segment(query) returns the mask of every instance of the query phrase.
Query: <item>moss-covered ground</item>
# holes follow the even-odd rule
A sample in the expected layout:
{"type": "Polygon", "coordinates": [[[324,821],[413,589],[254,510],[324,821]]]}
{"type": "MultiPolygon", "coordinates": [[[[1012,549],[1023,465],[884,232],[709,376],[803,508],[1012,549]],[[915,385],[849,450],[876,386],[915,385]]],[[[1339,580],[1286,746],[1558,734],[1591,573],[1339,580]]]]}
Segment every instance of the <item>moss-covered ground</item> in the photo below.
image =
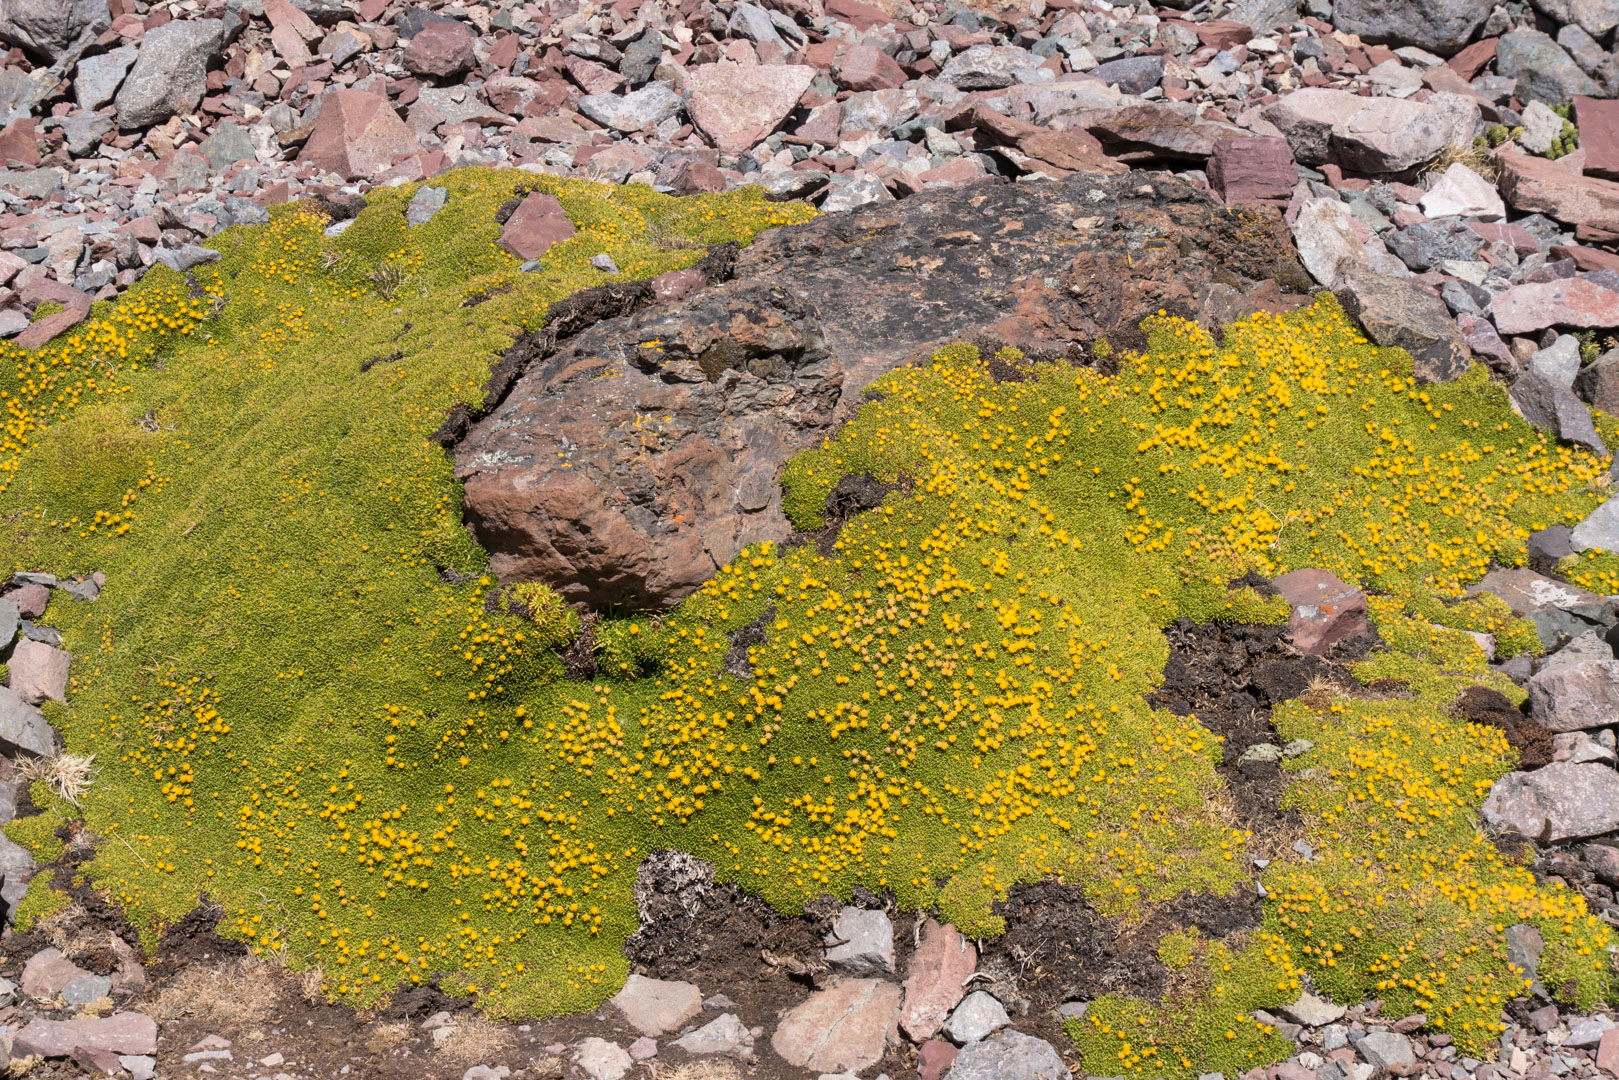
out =
{"type": "Polygon", "coordinates": [[[1541,979],[1583,1003],[1607,993],[1608,932],[1573,895],[1537,884],[1479,837],[1473,812],[1513,755],[1497,732],[1453,720],[1445,710],[1459,685],[1496,681],[1462,628],[1489,627],[1515,650],[1534,635],[1488,603],[1448,603],[1491,563],[1518,564],[1530,529],[1579,519],[1600,501],[1605,460],[1555,444],[1522,423],[1480,368],[1449,386],[1416,386],[1408,357],[1370,347],[1329,299],[1289,317],[1254,316],[1216,342],[1185,322],[1151,319],[1147,352],[1123,357],[1117,378],[1053,365],[1000,384],[968,347],[887,375],[848,429],[786,468],[787,509],[807,529],[841,476],[865,471],[909,486],[846,524],[829,557],[812,545],[751,547],[672,613],[597,621],[602,677],[571,683],[550,647],[575,624],[531,587],[522,596],[542,623],[486,610],[486,557],[466,536],[448,459],[428,438],[453,402],[476,402],[493,356],[559,296],[600,276],[585,261],[605,249],[634,277],[694,261],[703,242],[740,238],[807,212],[738,195],[669,200],[642,190],[521,178],[554,189],[582,231],[528,276],[494,246],[493,216],[518,174],[454,174],[447,209],[414,231],[401,216],[411,188],[383,192],[340,238],[298,208],[217,238],[224,259],[196,272],[196,289],[161,271],[40,354],[4,354],[0,548],[11,568],[107,573],[101,600],[50,609],[76,657],[68,705],[49,710],[71,750],[96,754],[101,773],[81,804],[99,854],[85,870],[151,936],[207,895],[227,907],[226,930],[324,974],[328,994],[359,1004],[438,975],[501,1015],[589,1008],[625,976],[635,865],[662,847],[686,849],[784,909],[860,884],[939,911],[973,935],[998,932],[991,904],[1016,882],[1059,873],[1120,920],[1180,894],[1254,888],[1249,843],[1215,770],[1221,747],[1203,726],[1145,705],[1169,652],[1159,628],[1176,617],[1279,621],[1285,610],[1227,582],[1244,571],[1323,566],[1381,591],[1373,615],[1393,650],[1366,661],[1360,676],[1405,684],[1408,696],[1371,699],[1320,691],[1277,711],[1283,736],[1314,741],[1290,792],[1315,856],[1270,864],[1266,922],[1248,941],[1164,940],[1174,990],[1162,1003],[1101,999],[1074,1029],[1093,1074],[1182,1075],[1274,1060],[1282,1045],[1246,1014],[1293,999],[1305,977],[1343,1000],[1375,994],[1483,1053],[1516,978],[1504,961],[1503,928],[1532,921],[1548,940],[1541,979]],[[748,680],[727,673],[728,634],[763,618],[748,680]]]}

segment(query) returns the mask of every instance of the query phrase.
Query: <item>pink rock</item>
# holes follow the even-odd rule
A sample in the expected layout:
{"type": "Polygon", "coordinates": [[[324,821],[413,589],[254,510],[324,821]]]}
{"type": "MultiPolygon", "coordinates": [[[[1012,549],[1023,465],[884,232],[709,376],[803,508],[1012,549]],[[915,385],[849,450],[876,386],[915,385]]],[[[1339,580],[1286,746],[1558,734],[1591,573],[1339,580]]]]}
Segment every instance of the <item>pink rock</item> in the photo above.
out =
{"type": "Polygon", "coordinates": [[[679,196],[707,192],[718,192],[727,190],[729,184],[727,176],[716,167],[705,162],[697,161],[687,161],[679,164],[671,175],[670,186],[679,196]]]}
{"type": "Polygon", "coordinates": [[[381,174],[389,169],[395,156],[420,150],[415,136],[395,112],[385,96],[363,90],[336,90],[325,98],[317,123],[297,160],[350,179],[381,174]]]}
{"type": "Polygon", "coordinates": [[[1191,28],[1203,45],[1212,47],[1218,50],[1228,50],[1246,43],[1254,37],[1254,29],[1244,23],[1223,19],[1216,19],[1205,22],[1192,24],[1191,28]]]}
{"type": "Polygon", "coordinates": [[[924,927],[922,940],[910,962],[900,1027],[911,1041],[921,1043],[938,1034],[949,1015],[964,995],[963,982],[976,969],[977,955],[975,947],[950,925],[928,919],[924,927]]]}
{"type": "Polygon", "coordinates": [[[887,1041],[897,1035],[896,1024],[902,990],[892,983],[869,979],[836,980],[828,989],[817,991],[783,1017],[772,1037],[772,1046],[781,1057],[793,1065],[817,1073],[860,1072],[882,1059],[887,1041]]]}
{"type": "Polygon", "coordinates": [[[264,16],[274,29],[278,30],[284,28],[294,33],[303,41],[311,41],[322,35],[311,18],[288,0],[264,0],[263,7],[264,16]]]}
{"type": "Polygon", "coordinates": [[[35,322],[12,339],[15,344],[25,349],[38,349],[84,320],[88,314],[88,308],[69,308],[35,322]]]}
{"type": "Polygon", "coordinates": [[[410,41],[403,54],[403,65],[413,74],[440,79],[451,79],[470,71],[476,62],[472,35],[465,26],[457,22],[434,20],[428,22],[410,41]]]}
{"type": "Polygon", "coordinates": [[[1619,270],[1619,254],[1578,244],[1573,245],[1555,244],[1550,247],[1550,256],[1552,260],[1571,259],[1580,271],[1619,270]]]}
{"type": "Polygon", "coordinates": [[[864,31],[876,26],[888,26],[897,25],[881,9],[857,0],[827,0],[824,6],[826,13],[844,22],[850,23],[858,30],[864,31]]]}
{"type": "Polygon", "coordinates": [[[1586,328],[1619,326],[1619,293],[1582,278],[1567,278],[1547,282],[1527,283],[1511,287],[1495,297],[1491,309],[1498,332],[1503,335],[1527,334],[1555,326],[1586,328]]]}
{"type": "Polygon", "coordinates": [[[939,1080],[954,1061],[958,1052],[957,1047],[945,1040],[931,1039],[920,1047],[918,1066],[919,1080],[939,1080]]]}
{"type": "Polygon", "coordinates": [[[706,287],[708,283],[702,272],[692,268],[667,272],[652,278],[649,284],[656,301],[667,303],[682,300],[706,287]]]}
{"type": "Polygon", "coordinates": [[[723,153],[741,154],[768,136],[796,105],[816,76],[816,69],[806,65],[791,65],[748,67],[727,63],[712,63],[690,69],[686,79],[688,113],[696,127],[723,153]]]}
{"type": "Polygon", "coordinates": [[[118,1056],[110,1051],[80,1045],[74,1048],[71,1056],[75,1063],[83,1068],[92,1076],[105,1076],[110,1077],[119,1075],[126,1072],[118,1056]]]}
{"type": "Polygon", "coordinates": [[[1619,182],[1574,173],[1561,161],[1556,162],[1518,152],[1509,145],[1496,153],[1501,169],[1499,186],[1504,199],[1515,209],[1524,213],[1541,212],[1569,224],[1593,226],[1604,230],[1619,231],[1619,182]]]}
{"type": "Polygon", "coordinates": [[[564,66],[569,76],[588,94],[598,94],[615,92],[627,83],[625,78],[605,65],[579,57],[569,56],[564,59],[564,66]]]}
{"type": "Polygon", "coordinates": [[[1500,222],[1491,222],[1467,221],[1466,225],[1487,241],[1503,243],[1511,247],[1519,257],[1523,257],[1537,252],[1539,248],[1534,236],[1521,226],[1500,222]]]}
{"type": "Polygon", "coordinates": [[[871,91],[903,87],[908,79],[907,74],[894,59],[881,49],[871,45],[858,45],[847,48],[832,64],[831,69],[834,79],[845,88],[855,91],[871,91]]]}
{"type": "Polygon", "coordinates": [[[1597,1050],[1596,1063],[1598,1070],[1610,1077],[1619,1077],[1619,1028],[1611,1028],[1603,1032],[1597,1050]]]}
{"type": "Polygon", "coordinates": [[[54,1001],[66,985],[76,979],[92,974],[68,960],[60,950],[53,947],[45,949],[29,958],[23,969],[20,979],[20,984],[25,993],[37,1000],[49,1002],[54,1001]]]}
{"type": "Polygon", "coordinates": [[[1273,584],[1293,609],[1289,621],[1289,638],[1300,651],[1310,654],[1322,655],[1337,642],[1369,631],[1365,596],[1360,590],[1348,585],[1327,571],[1307,567],[1275,578],[1273,584]]]}
{"type": "Polygon", "coordinates": [[[59,1022],[41,1019],[34,1019],[16,1035],[12,1051],[14,1057],[37,1055],[45,1057],[67,1057],[77,1047],[82,1046],[123,1055],[154,1055],[157,1049],[157,1025],[151,1017],[139,1012],[121,1012],[105,1018],[79,1019],[59,1022]]]}
{"type": "Polygon", "coordinates": [[[29,167],[37,166],[41,160],[36,122],[33,117],[21,117],[0,130],[0,164],[29,167]]]}
{"type": "Polygon", "coordinates": [[[1500,337],[1494,326],[1487,318],[1462,312],[1457,317],[1457,324],[1468,346],[1475,356],[1483,357],[1491,368],[1501,374],[1515,373],[1520,367],[1507,345],[1500,337]]]}
{"type": "Polygon", "coordinates": [[[1573,99],[1576,125],[1579,131],[1580,146],[1586,153],[1584,171],[1586,175],[1619,181],[1619,101],[1580,96],[1573,99]]]}
{"type": "Polygon", "coordinates": [[[508,252],[525,261],[537,259],[554,244],[572,237],[576,231],[560,203],[554,196],[539,192],[530,192],[505,224],[499,243],[508,252]]]}
{"type": "Polygon", "coordinates": [[[8,598],[16,602],[19,608],[19,613],[23,618],[36,619],[43,615],[50,599],[50,589],[46,586],[38,584],[27,584],[8,594],[8,598]]]}
{"type": "Polygon", "coordinates": [[[42,642],[25,639],[16,644],[9,662],[11,689],[30,704],[37,706],[47,699],[65,702],[65,689],[72,655],[42,642]]]}
{"type": "Polygon", "coordinates": [[[1286,139],[1273,137],[1229,138],[1217,140],[1207,164],[1207,173],[1210,185],[1228,204],[1259,200],[1286,201],[1299,179],[1291,148],[1286,139]]]}
{"type": "Polygon", "coordinates": [[[971,183],[984,178],[987,174],[977,159],[963,156],[952,159],[937,167],[918,174],[916,179],[926,186],[935,184],[958,185],[971,183]]]}
{"type": "Polygon", "coordinates": [[[309,61],[309,54],[303,38],[291,26],[282,25],[272,28],[270,35],[270,41],[275,51],[287,64],[291,68],[303,67],[309,61]]]}
{"type": "Polygon", "coordinates": [[[161,228],[156,218],[151,216],[144,216],[131,219],[121,227],[138,241],[156,245],[161,239],[161,228]]]}

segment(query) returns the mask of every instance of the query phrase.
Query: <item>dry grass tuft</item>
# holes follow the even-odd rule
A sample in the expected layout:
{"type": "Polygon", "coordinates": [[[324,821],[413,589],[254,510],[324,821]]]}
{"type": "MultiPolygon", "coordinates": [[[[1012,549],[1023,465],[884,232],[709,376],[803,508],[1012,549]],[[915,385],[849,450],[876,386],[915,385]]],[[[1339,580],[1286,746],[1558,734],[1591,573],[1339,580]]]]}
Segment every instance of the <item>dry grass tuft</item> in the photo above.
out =
{"type": "Polygon", "coordinates": [[[654,1080],[742,1080],[744,1074],[735,1062],[727,1058],[709,1058],[689,1062],[673,1067],[662,1067],[649,1060],[646,1064],[654,1080]]]}
{"type": "Polygon", "coordinates": [[[94,768],[95,755],[85,755],[65,752],[48,758],[30,758],[20,761],[17,766],[18,775],[26,782],[44,780],[54,794],[75,807],[79,806],[83,796],[93,784],[98,770],[94,768]]]}
{"type": "Polygon", "coordinates": [[[514,1048],[515,1038],[511,1031],[477,1016],[466,1016],[457,1019],[450,1035],[435,1050],[435,1057],[460,1067],[464,1067],[490,1060],[514,1048]]]}
{"type": "Polygon", "coordinates": [[[161,993],[148,1011],[160,1022],[185,1017],[208,1023],[247,1026],[268,1021],[277,1011],[281,998],[278,989],[279,980],[270,977],[271,967],[255,957],[246,957],[214,969],[194,965],[183,970],[161,993]]]}
{"type": "Polygon", "coordinates": [[[375,1056],[383,1054],[401,1045],[412,1037],[412,1029],[409,1022],[401,1020],[381,1023],[375,1026],[366,1036],[366,1045],[368,1052],[375,1056]]]}
{"type": "Polygon", "coordinates": [[[1426,185],[1443,173],[1453,164],[1462,164],[1492,184],[1499,178],[1500,168],[1491,149],[1473,144],[1446,146],[1422,171],[1422,181],[1426,185]]]}

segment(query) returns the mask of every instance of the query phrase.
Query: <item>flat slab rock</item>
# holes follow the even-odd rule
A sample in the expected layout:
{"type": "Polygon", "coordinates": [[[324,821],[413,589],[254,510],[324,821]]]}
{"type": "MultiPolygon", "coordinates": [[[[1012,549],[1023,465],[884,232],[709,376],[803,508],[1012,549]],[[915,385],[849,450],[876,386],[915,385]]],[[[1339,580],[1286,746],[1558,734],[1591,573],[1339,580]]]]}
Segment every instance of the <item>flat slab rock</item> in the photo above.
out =
{"type": "Polygon", "coordinates": [[[791,1064],[819,1073],[859,1072],[882,1059],[887,1041],[897,1037],[897,1021],[902,992],[897,984],[871,979],[844,979],[814,993],[784,1016],[772,1037],[772,1046],[778,1055],[791,1064]]]}
{"type": "Polygon", "coordinates": [[[949,1080],[1071,1080],[1071,1074],[1053,1046],[1044,1040],[1009,1029],[1003,1029],[987,1038],[967,1044],[957,1054],[948,1074],[949,1080]]]}
{"type": "Polygon", "coordinates": [[[157,1048],[157,1024],[151,1017],[139,1012],[122,1012],[103,1018],[90,1018],[59,1021],[36,1019],[27,1024],[16,1036],[12,1050],[12,1057],[35,1055],[46,1057],[67,1057],[79,1046],[125,1055],[153,1055],[157,1048]]]}
{"type": "Polygon", "coordinates": [[[1219,325],[1257,310],[1283,311],[1307,304],[1308,278],[1291,255],[1287,229],[1274,208],[1249,206],[1231,213],[1179,180],[1073,176],[1053,182],[932,190],[896,203],[768,232],[740,254],[734,280],[680,300],[598,323],[530,363],[508,395],[454,447],[470,525],[503,580],[546,580],[572,600],[596,606],[667,607],[691,592],[750,542],[785,539],[792,531],[781,509],[780,468],[788,457],[829,437],[851,414],[871,381],[956,339],[1015,346],[1031,357],[1084,361],[1071,344],[1106,337],[1116,349],[1142,346],[1141,319],[1163,309],[1219,325]],[[1300,292],[1282,294],[1277,279],[1300,292]]]}
{"type": "Polygon", "coordinates": [[[624,1016],[627,1021],[644,1035],[656,1037],[680,1028],[689,1020],[702,1012],[702,996],[697,986],[691,983],[653,979],[631,973],[620,991],[610,1001],[624,1016]]]}
{"type": "Polygon", "coordinates": [[[1512,772],[1496,782],[1482,808],[1482,819],[1492,828],[1545,843],[1607,833],[1619,827],[1619,773],[1605,764],[1554,762],[1538,770],[1512,772]]]}

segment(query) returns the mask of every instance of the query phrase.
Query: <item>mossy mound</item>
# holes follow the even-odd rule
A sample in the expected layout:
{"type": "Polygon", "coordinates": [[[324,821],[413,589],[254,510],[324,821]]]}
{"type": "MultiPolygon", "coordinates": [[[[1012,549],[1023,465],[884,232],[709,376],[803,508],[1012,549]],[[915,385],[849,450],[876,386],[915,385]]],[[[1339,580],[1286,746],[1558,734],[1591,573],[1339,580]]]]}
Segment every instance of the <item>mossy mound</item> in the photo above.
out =
{"type": "MultiPolygon", "coordinates": [[[[1445,387],[1415,386],[1408,357],[1370,347],[1329,298],[1296,315],[1239,322],[1221,345],[1176,319],[1149,320],[1147,352],[1122,356],[1118,377],[1049,365],[1000,384],[970,347],[888,374],[848,429],[787,467],[788,511],[810,528],[839,480],[856,472],[907,485],[847,523],[827,557],[813,545],[751,547],[671,613],[598,619],[590,627],[603,677],[572,683],[552,648],[573,626],[538,589],[499,597],[464,529],[448,459],[426,439],[454,402],[476,403],[494,353],[580,282],[596,249],[639,276],[806,211],[737,195],[670,201],[643,191],[547,181],[582,231],[532,276],[492,246],[494,209],[513,192],[513,173],[456,173],[448,207],[419,231],[402,224],[409,188],[384,193],[336,240],[296,207],[218,240],[226,256],[187,284],[157,273],[77,335],[0,373],[11,416],[0,542],[14,566],[108,573],[100,602],[51,608],[76,656],[70,705],[50,710],[68,744],[104,765],[82,815],[102,843],[87,871],[151,935],[209,895],[227,907],[226,930],[325,971],[328,993],[360,1004],[436,975],[505,1014],[588,1008],[624,978],[635,866],[650,851],[679,847],[786,910],[859,884],[938,911],[972,934],[998,931],[992,905],[1013,883],[1059,873],[1120,919],[1182,894],[1252,889],[1249,845],[1215,769],[1222,747],[1204,726],[1146,706],[1169,651],[1159,629],[1175,618],[1282,621],[1286,608],[1228,581],[1313,564],[1404,596],[1452,598],[1492,561],[1518,564],[1529,530],[1587,514],[1607,461],[1558,446],[1524,424],[1481,370],[1445,387]],[[38,493],[67,489],[43,435],[81,406],[117,410],[140,430],[151,474],[111,527],[38,493]],[[743,677],[730,636],[753,626],[743,677]]],[[[1443,698],[1459,680],[1489,679],[1471,639],[1431,622],[1487,625],[1515,641],[1524,628],[1487,604],[1452,607],[1419,599],[1375,610],[1394,651],[1366,661],[1375,675],[1409,683],[1411,699],[1289,707],[1283,733],[1315,739],[1296,799],[1322,861],[1272,864],[1268,921],[1251,942],[1165,942],[1187,976],[1166,1003],[1098,1002],[1079,1036],[1098,1074],[1174,1075],[1273,1059],[1279,1041],[1234,1015],[1291,999],[1306,972],[1341,994],[1409,995],[1473,1051],[1494,1031],[1490,1000],[1511,989],[1496,924],[1534,920],[1578,1000],[1604,992],[1607,932],[1571,897],[1489,857],[1471,821],[1490,779],[1512,766],[1501,734],[1450,719],[1443,698]],[[1412,946],[1426,965],[1467,957],[1446,981],[1393,961],[1412,946]]]]}

